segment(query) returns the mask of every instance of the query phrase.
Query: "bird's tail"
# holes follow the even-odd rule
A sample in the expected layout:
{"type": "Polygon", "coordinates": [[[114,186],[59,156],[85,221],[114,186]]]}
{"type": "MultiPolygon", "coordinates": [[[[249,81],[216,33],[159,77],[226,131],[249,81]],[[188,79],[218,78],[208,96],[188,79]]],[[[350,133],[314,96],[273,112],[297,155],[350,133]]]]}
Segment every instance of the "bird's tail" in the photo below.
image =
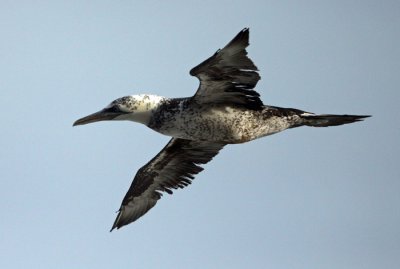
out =
{"type": "Polygon", "coordinates": [[[303,125],[315,127],[324,127],[341,125],[361,121],[366,118],[371,116],[369,115],[337,115],[327,114],[317,115],[310,113],[304,113],[299,115],[303,120],[303,125]]]}

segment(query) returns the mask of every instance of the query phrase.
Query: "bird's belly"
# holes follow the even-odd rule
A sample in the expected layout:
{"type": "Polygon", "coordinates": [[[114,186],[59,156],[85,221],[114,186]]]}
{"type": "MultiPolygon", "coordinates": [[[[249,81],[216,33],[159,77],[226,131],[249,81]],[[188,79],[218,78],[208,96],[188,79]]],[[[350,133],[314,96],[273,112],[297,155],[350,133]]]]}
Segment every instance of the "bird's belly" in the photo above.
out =
{"type": "Polygon", "coordinates": [[[247,142],[266,135],[277,132],[269,128],[264,119],[261,111],[243,110],[236,108],[227,107],[222,109],[220,108],[198,111],[197,112],[189,111],[177,114],[166,120],[155,130],[165,135],[185,139],[207,141],[217,141],[231,144],[247,142]]]}

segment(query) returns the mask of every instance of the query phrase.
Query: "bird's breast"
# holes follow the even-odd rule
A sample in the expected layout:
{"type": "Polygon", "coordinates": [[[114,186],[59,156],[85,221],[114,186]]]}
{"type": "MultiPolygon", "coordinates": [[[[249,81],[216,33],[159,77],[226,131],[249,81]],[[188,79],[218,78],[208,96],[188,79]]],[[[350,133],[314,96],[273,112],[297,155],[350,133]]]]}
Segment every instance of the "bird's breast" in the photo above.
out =
{"type": "Polygon", "coordinates": [[[206,107],[188,108],[180,110],[169,110],[162,111],[154,115],[154,118],[148,126],[158,132],[170,136],[185,139],[207,141],[215,141],[227,143],[241,143],[249,141],[259,137],[258,130],[262,124],[260,121],[260,112],[238,108],[228,107],[212,107],[206,107]]]}

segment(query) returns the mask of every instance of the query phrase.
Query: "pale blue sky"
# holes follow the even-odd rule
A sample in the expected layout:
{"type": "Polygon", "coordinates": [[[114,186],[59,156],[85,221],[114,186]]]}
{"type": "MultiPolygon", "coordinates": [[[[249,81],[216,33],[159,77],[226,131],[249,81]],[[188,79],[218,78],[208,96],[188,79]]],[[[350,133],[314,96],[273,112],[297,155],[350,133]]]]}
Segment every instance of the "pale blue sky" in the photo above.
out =
{"type": "Polygon", "coordinates": [[[400,8],[400,1],[239,1],[108,1],[0,1],[0,75],[1,164],[0,207],[2,214],[0,225],[0,268],[305,268],[400,268],[400,171],[399,162],[400,8]],[[189,70],[223,46],[244,27],[250,27],[250,56],[259,68],[262,78],[257,88],[266,104],[298,108],[319,113],[373,114],[371,118],[362,123],[330,128],[298,128],[245,144],[226,147],[187,188],[166,196],[147,214],[137,222],[109,234],[118,209],[136,171],[162,149],[169,139],[138,124],[126,122],[107,122],[72,128],[73,121],[105,106],[114,99],[128,94],[151,93],[172,97],[191,96],[197,88],[198,80],[188,74],[189,70]]]}

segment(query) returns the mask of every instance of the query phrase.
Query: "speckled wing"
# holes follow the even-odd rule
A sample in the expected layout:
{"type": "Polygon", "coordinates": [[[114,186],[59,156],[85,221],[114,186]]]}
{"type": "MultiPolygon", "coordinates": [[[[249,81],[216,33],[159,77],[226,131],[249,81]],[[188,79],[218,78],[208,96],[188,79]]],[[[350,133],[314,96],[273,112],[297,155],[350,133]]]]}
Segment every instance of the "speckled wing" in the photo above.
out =
{"type": "Polygon", "coordinates": [[[226,144],[219,143],[196,141],[172,138],[166,146],[146,165],[139,169],[128,191],[123,200],[116,219],[111,230],[120,228],[138,219],[151,209],[161,197],[163,191],[172,195],[172,189],[184,188],[189,185],[194,178],[194,176],[203,170],[199,165],[208,163],[226,144]]]}
{"type": "Polygon", "coordinates": [[[262,109],[263,104],[259,97],[259,93],[253,90],[260,78],[257,67],[254,64],[251,59],[248,58],[246,48],[249,44],[249,29],[245,28],[230,42],[224,48],[219,50],[212,56],[191,70],[190,74],[197,77],[200,81],[200,85],[196,93],[192,98],[198,103],[218,103],[230,105],[233,104],[255,110],[262,109]]]}

